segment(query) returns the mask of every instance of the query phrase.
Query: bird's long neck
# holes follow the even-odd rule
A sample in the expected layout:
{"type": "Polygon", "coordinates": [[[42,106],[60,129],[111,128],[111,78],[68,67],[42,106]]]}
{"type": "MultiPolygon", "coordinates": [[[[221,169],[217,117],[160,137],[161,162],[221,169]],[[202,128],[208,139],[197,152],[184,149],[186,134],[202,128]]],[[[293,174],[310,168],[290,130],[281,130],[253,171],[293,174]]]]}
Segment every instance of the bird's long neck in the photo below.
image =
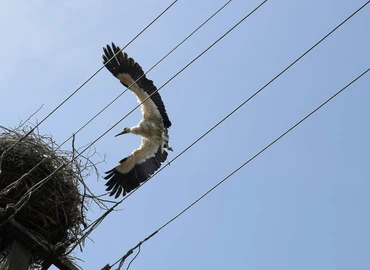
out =
{"type": "Polygon", "coordinates": [[[135,126],[130,128],[130,133],[137,135],[141,135],[141,130],[139,126],[135,126]]]}
{"type": "Polygon", "coordinates": [[[163,131],[159,128],[152,125],[148,123],[143,123],[141,122],[140,124],[131,128],[130,129],[130,133],[137,135],[139,135],[145,137],[156,137],[160,138],[162,134],[163,131]]]}

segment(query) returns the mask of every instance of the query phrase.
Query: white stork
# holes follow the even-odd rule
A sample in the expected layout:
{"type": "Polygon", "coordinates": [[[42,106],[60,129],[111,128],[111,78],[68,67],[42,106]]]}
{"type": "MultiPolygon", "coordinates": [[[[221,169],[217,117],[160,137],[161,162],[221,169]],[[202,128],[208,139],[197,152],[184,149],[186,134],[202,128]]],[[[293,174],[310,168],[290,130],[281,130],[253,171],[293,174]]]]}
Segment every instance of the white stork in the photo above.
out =
{"type": "Polygon", "coordinates": [[[116,136],[129,133],[142,136],[141,144],[139,148],[134,150],[130,155],[121,160],[119,165],[107,172],[104,178],[109,181],[106,184],[109,195],[118,198],[120,194],[125,195],[139,186],[143,182],[147,180],[161,165],[166,159],[169,154],[163,149],[173,150],[168,144],[169,138],[168,133],[168,129],[171,125],[165,107],[159,94],[156,88],[151,80],[147,79],[140,65],[131,58],[128,57],[126,53],[119,52],[120,48],[112,43],[112,48],[108,45],[104,49],[103,62],[108,70],[136,95],[139,103],[141,103],[142,120],[135,126],[130,128],[126,127],[119,133],[116,136]],[[118,53],[113,59],[108,62],[116,53],[118,53]],[[147,98],[146,102],[142,102],[147,98]]]}

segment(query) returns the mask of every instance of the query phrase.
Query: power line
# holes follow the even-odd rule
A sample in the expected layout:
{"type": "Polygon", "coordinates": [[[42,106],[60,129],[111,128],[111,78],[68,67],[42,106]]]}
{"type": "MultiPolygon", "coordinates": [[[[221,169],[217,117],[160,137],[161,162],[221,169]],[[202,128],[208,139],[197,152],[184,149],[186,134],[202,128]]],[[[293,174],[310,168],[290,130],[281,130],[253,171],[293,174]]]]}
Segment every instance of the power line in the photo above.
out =
{"type": "MultiPolygon", "coordinates": [[[[135,190],[130,193],[124,198],[115,204],[109,209],[100,217],[90,224],[85,230],[90,229],[82,236],[81,240],[82,239],[86,238],[105,218],[111,212],[119,205],[125,200],[133,194],[147,182],[152,178],[159,173],[175,160],[187,151],[197,143],[233,114],[243,106],[275,80],[279,77],[300,60],[333,33],[351,18],[367,5],[370,1],[368,1],[355,11],[339,24],[335,27],[327,34],[312,46],[294,61],[285,68],[251,96],[244,101],[237,107],[222,119],[213,126],[206,132],[197,139],[182,151],[170,161],[150,177],[135,190]]],[[[75,248],[73,247],[69,252],[70,252],[75,248]]],[[[261,6],[264,2],[259,6],[257,8],[261,6]]],[[[246,15],[249,16],[250,14],[246,15]]]]}
{"type": "Polygon", "coordinates": [[[265,0],[247,15],[243,18],[218,39],[205,49],[205,50],[192,60],[179,71],[168,80],[160,87],[156,90],[149,96],[142,101],[141,103],[136,106],[117,122],[107,130],[104,132],[79,153],[73,159],[66,163],[60,166],[52,173],[30,188],[21,198],[17,203],[16,206],[18,209],[26,204],[25,203],[32,194],[36,190],[45,183],[58,172],[63,169],[75,159],[81,156],[85,151],[109,132],[134,111],[143,103],[153,95],[161,89],[176,77],[198,59],[203,55],[211,48],[221,40],[234,29],[242,22],[251,15],[263,5],[268,0],[265,0]]]}
{"type": "MultiPolygon", "coordinates": [[[[280,73],[261,89],[237,108],[212,128],[208,132],[204,134],[197,140],[191,145],[172,160],[171,162],[177,158],[191,147],[197,142],[210,132],[217,126],[220,124],[230,116],[253,97],[261,91],[274,80],[278,77],[294,64],[298,61],[305,55],[320,43],[338,28],[349,19],[370,2],[369,0],[368,2],[351,15],[344,21],[318,42],[295,61],[280,73]]],[[[92,225],[92,229],[96,228],[108,214],[124,200],[129,196],[117,203],[111,208],[106,212],[98,219],[88,226],[91,227],[92,225]]],[[[158,91],[160,89],[187,67],[197,59],[222,38],[240,23],[241,21],[238,23],[224,35],[209,47],[202,53],[181,70],[174,76],[157,90],[158,91]]],[[[121,121],[128,115],[123,118],[107,131],[93,142],[91,145],[101,138],[103,136],[113,128],[121,121]]],[[[86,237],[91,231],[90,229],[83,237],[86,237]]],[[[263,4],[268,0],[266,0],[252,12],[252,13],[263,4]]],[[[160,171],[166,167],[166,164],[160,171]]],[[[156,175],[159,171],[152,176],[156,175]]],[[[247,17],[245,17],[241,20],[243,20],[247,17]]],[[[248,17],[251,13],[247,15],[248,17]]],[[[129,194],[130,196],[133,192],[129,194]]],[[[139,104],[135,109],[139,106],[139,104]]]]}
{"type": "MultiPolygon", "coordinates": [[[[101,67],[94,73],[64,100],[56,107],[45,117],[32,128],[26,134],[21,137],[11,146],[3,152],[0,158],[0,175],[1,173],[1,167],[3,158],[5,155],[7,153],[32,133],[47,119],[64,104],[73,96],[84,86],[94,77],[106,66],[104,65],[101,67]]],[[[175,0],[163,11],[153,20],[130,41],[119,51],[110,59],[109,59],[107,63],[111,61],[114,57],[128,46],[146,30],[158,19],[178,1],[179,0],[175,0]]]]}
{"type": "MultiPolygon", "coordinates": [[[[138,248],[138,252],[137,253],[132,260],[131,260],[126,269],[127,270],[129,269],[132,263],[137,257],[140,253],[141,249],[141,245],[139,245],[138,248]]],[[[120,267],[117,269],[120,270],[120,267]]]]}
{"type": "MultiPolygon", "coordinates": [[[[311,51],[339,28],[351,18],[367,5],[370,1],[368,1],[339,24],[334,28],[327,34],[312,46],[300,56],[285,68],[251,96],[245,100],[228,114],[197,139],[182,151],[170,161],[155,173],[143,183],[142,183],[138,189],[144,185],[149,180],[161,171],[171,163],[192,147],[198,142],[211,132],[222,123],[237,111],[258,94],[262,91],[274,81],[299,61],[311,51]]],[[[125,197],[123,200],[127,199],[132,194],[138,190],[136,189],[125,197]]]]}
{"type": "Polygon", "coordinates": [[[322,103],[308,114],[292,126],[286,131],[270,143],[241,165],[234,170],[215,185],[202,195],[194,201],[184,209],[168,221],[147,237],[133,248],[128,251],[126,258],[125,256],[116,261],[111,267],[115,266],[119,262],[123,263],[123,258],[126,259],[131,253],[132,255],[133,250],[140,246],[179,217],[201,200],[233,175],[258,156],[278,141],[299,125],[320,109],[328,103],[346,89],[363,76],[370,70],[369,68],[363,72],[345,86],[338,91],[329,98],[322,103]]]}
{"type": "MultiPolygon", "coordinates": [[[[72,135],[59,145],[56,149],[57,150],[61,147],[72,138],[74,138],[76,134],[77,134],[89,124],[104,111],[118,99],[133,85],[152,70],[179,47],[194,34],[208,22],[223,9],[232,1],[230,0],[229,0],[206,20],[200,25],[177,45],[171,50],[155,64],[146,72],[130,85],[120,94],[116,97],[110,102],[102,109],[89,120],[72,135]]],[[[31,173],[45,161],[49,158],[47,157],[46,157],[42,160],[32,168],[25,174],[21,176],[21,177],[17,182],[22,180],[31,173]]],[[[11,186],[15,186],[18,184],[15,182],[11,184],[5,189],[4,188],[4,192],[9,192],[11,187],[11,186]]],[[[123,49],[119,50],[122,51],[123,49]]]]}
{"type": "MultiPolygon", "coordinates": [[[[73,134],[76,134],[79,132],[84,128],[98,116],[117,100],[119,98],[132,86],[136,83],[143,77],[145,76],[159,64],[172,53],[186,41],[201,28],[216,15],[232,1],[233,0],[230,0],[227,2],[208,18],[192,32],[186,37],[177,45],[164,56],[146,72],[130,85],[120,94],[116,97],[110,102],[87,122],[80,128],[73,134]]],[[[72,138],[72,136],[71,136],[64,142],[62,144],[72,138]]]]}
{"type": "Polygon", "coordinates": [[[104,214],[89,225],[86,229],[91,228],[84,234],[88,235],[104,220],[107,215],[111,212],[125,200],[135,193],[139,189],[148,182],[148,181],[159,173],[192,147],[206,136],[227,119],[248,102],[259,93],[263,90],[274,81],[300,60],[333,33],[363,8],[367,5],[370,1],[367,2],[350,15],[326,35],[317,42],[306,51],[300,56],[285,68],[251,96],[245,100],[238,106],[203,134],[187,147],[151,176],[136,189],[134,190],[125,197],[115,204],[109,209],[104,214]]]}
{"type": "MultiPolygon", "coordinates": [[[[152,94],[156,93],[188,67],[198,59],[206,52],[216,44],[235,28],[242,22],[250,16],[256,11],[264,4],[268,1],[266,0],[261,2],[258,6],[245,16],[239,21],[231,28],[219,38],[209,46],[205,50],[192,60],[179,71],[168,80],[160,87],[155,91],[152,94]]],[[[134,193],[134,191],[129,194],[123,199],[115,204],[96,220],[88,226],[83,230],[90,228],[81,238],[80,240],[84,239],[104,220],[107,215],[111,212],[120,204],[127,198],[134,193]]],[[[121,119],[115,124],[100,136],[89,145],[93,144],[112,129],[117,125],[129,115],[150,97],[149,95],[148,97],[135,107],[129,112],[121,119]]],[[[76,245],[67,252],[70,253],[74,248],[76,245]]],[[[152,177],[157,174],[153,174],[148,180],[152,178],[152,177]]],[[[88,146],[84,151],[91,146],[88,146]]],[[[157,173],[161,171],[160,169],[157,173]]]]}

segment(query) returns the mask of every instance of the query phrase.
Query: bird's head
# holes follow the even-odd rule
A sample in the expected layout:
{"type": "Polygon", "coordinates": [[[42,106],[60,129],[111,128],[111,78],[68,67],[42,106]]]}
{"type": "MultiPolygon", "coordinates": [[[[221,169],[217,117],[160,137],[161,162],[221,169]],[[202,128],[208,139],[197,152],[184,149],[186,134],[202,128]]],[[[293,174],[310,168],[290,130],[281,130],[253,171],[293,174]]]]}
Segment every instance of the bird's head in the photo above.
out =
{"type": "Polygon", "coordinates": [[[130,128],[128,127],[126,127],[123,129],[124,130],[119,133],[115,135],[115,137],[125,134],[130,133],[130,128]]]}

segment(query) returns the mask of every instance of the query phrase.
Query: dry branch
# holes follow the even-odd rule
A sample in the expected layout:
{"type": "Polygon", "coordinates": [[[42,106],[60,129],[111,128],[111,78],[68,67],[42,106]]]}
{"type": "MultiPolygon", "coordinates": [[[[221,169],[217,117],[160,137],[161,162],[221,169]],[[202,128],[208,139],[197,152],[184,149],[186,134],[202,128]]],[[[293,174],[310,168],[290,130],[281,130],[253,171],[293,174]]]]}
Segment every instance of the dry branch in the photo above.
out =
{"type": "MultiPolygon", "coordinates": [[[[20,129],[13,130],[6,128],[1,128],[0,139],[0,155],[5,153],[1,161],[0,188],[0,208],[6,209],[9,204],[17,204],[20,198],[28,195],[24,205],[11,216],[25,228],[36,236],[40,243],[46,243],[52,247],[58,247],[62,243],[69,243],[81,233],[81,224],[86,224],[85,215],[86,196],[81,194],[78,182],[83,182],[83,176],[86,165],[79,160],[71,161],[73,153],[69,151],[61,151],[50,136],[43,136],[33,132],[19,143],[14,145],[23,136],[28,132],[27,127],[20,129]],[[52,173],[60,166],[67,163],[69,164],[59,171],[49,180],[32,193],[28,192],[30,188],[52,173]],[[18,180],[42,160],[43,162],[23,179],[18,180]]],[[[35,262],[42,264],[44,259],[37,247],[33,247],[32,254],[35,262]]],[[[8,226],[1,224],[0,233],[11,233],[8,226]]],[[[68,247],[64,245],[57,250],[51,250],[61,255],[68,247]]],[[[7,243],[0,243],[2,247],[7,243]]]]}

